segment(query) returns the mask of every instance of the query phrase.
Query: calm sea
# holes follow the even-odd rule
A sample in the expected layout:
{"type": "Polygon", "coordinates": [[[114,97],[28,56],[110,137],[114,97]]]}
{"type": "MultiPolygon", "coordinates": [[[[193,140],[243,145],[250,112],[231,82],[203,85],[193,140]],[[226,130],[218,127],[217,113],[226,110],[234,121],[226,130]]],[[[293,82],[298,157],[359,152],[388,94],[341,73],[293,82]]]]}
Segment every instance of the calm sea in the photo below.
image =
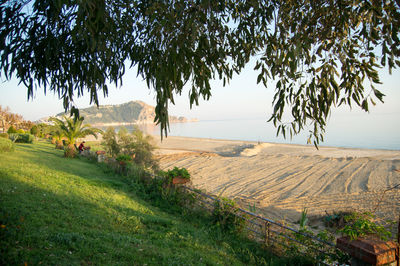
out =
{"type": "MultiPolygon", "coordinates": [[[[329,122],[324,141],[320,146],[330,146],[354,148],[384,149],[393,150],[400,150],[400,130],[399,124],[390,122],[396,118],[389,115],[373,117],[371,114],[366,121],[360,121],[356,119],[343,117],[329,122]]],[[[217,120],[170,124],[170,129],[169,136],[179,136],[205,138],[234,140],[255,141],[281,143],[306,144],[308,135],[308,132],[304,132],[290,139],[285,139],[280,136],[276,137],[276,129],[271,123],[267,123],[265,119],[242,119],[238,120],[217,120]]],[[[158,126],[148,125],[143,125],[139,127],[147,133],[155,135],[160,135],[160,130],[158,126]]]]}

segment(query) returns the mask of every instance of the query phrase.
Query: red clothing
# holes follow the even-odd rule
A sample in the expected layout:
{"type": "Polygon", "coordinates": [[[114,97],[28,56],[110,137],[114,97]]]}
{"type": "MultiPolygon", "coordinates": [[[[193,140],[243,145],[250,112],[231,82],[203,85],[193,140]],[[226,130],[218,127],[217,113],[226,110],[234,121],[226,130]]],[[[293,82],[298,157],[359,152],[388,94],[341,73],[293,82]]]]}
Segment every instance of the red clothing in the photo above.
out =
{"type": "Polygon", "coordinates": [[[84,143],[81,143],[78,148],[81,153],[84,149],[84,143]]]}

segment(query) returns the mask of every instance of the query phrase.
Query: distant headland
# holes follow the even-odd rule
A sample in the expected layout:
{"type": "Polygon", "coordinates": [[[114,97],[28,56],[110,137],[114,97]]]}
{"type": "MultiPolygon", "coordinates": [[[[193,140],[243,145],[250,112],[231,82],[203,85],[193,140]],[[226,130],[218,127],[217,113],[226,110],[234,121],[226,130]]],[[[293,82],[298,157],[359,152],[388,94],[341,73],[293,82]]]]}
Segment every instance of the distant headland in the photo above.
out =
{"type": "MultiPolygon", "coordinates": [[[[147,104],[141,101],[131,101],[126,103],[114,105],[101,105],[98,107],[95,106],[87,108],[79,109],[80,115],[85,118],[85,122],[97,127],[116,126],[140,124],[150,124],[154,123],[155,115],[155,107],[147,104]]],[[[169,123],[178,123],[195,122],[199,120],[195,119],[188,119],[182,116],[169,116],[169,123]]],[[[60,113],[55,116],[60,117],[66,113],[60,113]]],[[[48,118],[43,118],[43,123],[48,118]]]]}

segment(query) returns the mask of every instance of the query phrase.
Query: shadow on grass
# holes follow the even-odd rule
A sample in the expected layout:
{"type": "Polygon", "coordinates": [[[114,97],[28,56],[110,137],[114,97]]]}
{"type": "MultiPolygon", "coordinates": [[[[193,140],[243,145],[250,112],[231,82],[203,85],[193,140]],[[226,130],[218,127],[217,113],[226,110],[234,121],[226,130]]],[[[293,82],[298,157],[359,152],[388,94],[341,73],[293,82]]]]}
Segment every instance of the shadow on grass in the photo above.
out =
{"type": "Polygon", "coordinates": [[[142,263],[147,263],[154,260],[165,264],[176,258],[174,254],[179,247],[193,255],[184,259],[194,263],[199,259],[194,256],[197,252],[204,255],[205,251],[211,249],[210,244],[195,236],[193,230],[180,228],[176,221],[162,215],[145,213],[115,204],[105,207],[94,204],[74,195],[60,195],[16,181],[10,176],[3,176],[1,193],[2,203],[0,207],[0,221],[3,226],[1,233],[1,265],[25,264],[55,264],[60,265],[84,263],[109,264],[117,261],[121,264],[142,263]],[[204,245],[203,250],[199,252],[198,245],[204,245]]]}
{"type": "MultiPolygon", "coordinates": [[[[177,264],[235,264],[240,261],[244,264],[267,264],[282,265],[287,264],[287,260],[274,257],[251,241],[223,235],[218,229],[214,228],[202,218],[198,219],[190,214],[185,217],[178,214],[179,210],[168,210],[168,204],[162,204],[166,209],[159,211],[160,205],[147,201],[146,205],[129,191],[135,189],[126,185],[123,177],[103,173],[98,165],[90,163],[85,160],[62,158],[62,152],[55,154],[50,145],[40,143],[35,147],[27,145],[18,145],[18,149],[24,152],[20,159],[55,171],[67,173],[84,179],[91,180],[90,184],[101,187],[105,184],[111,185],[113,189],[125,194],[132,200],[138,202],[146,211],[142,212],[120,204],[116,204],[109,200],[101,206],[72,193],[68,195],[61,195],[17,181],[5,172],[1,173],[2,177],[0,215],[0,222],[5,225],[1,238],[2,264],[41,264],[113,264],[116,260],[121,264],[142,264],[146,263],[166,265],[177,264]],[[157,207],[148,209],[148,204],[157,207]]],[[[137,190],[135,194],[142,195],[137,190]]]]}
{"type": "Polygon", "coordinates": [[[14,159],[32,163],[44,168],[64,173],[73,175],[77,175],[88,180],[94,180],[105,179],[108,177],[115,177],[116,174],[110,172],[106,173],[100,169],[99,165],[92,163],[85,159],[82,160],[78,158],[65,158],[63,155],[63,151],[59,150],[53,150],[52,144],[41,142],[34,146],[29,144],[17,145],[17,150],[24,152],[24,153],[14,159]]]}

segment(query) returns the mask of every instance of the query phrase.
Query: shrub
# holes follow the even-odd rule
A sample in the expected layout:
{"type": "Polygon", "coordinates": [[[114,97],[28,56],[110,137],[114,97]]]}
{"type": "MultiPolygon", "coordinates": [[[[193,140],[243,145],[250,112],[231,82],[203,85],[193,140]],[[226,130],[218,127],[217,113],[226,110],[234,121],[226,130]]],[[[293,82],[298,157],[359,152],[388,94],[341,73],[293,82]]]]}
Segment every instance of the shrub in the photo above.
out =
{"type": "Polygon", "coordinates": [[[0,138],[0,152],[10,152],[14,150],[14,146],[13,142],[10,139],[0,138]]]}
{"type": "Polygon", "coordinates": [[[39,132],[38,126],[36,125],[34,125],[30,130],[30,134],[35,135],[33,136],[38,136],[39,132]]]}
{"type": "Polygon", "coordinates": [[[27,143],[33,143],[34,139],[34,136],[28,133],[24,133],[26,134],[19,134],[20,136],[19,141],[16,142],[27,143]]]}
{"type": "Polygon", "coordinates": [[[117,156],[116,160],[121,163],[122,162],[127,163],[132,161],[132,160],[131,156],[130,156],[126,154],[121,154],[117,156]]]}
{"type": "Polygon", "coordinates": [[[344,217],[346,224],[343,228],[338,231],[344,235],[349,236],[352,240],[369,235],[374,235],[382,239],[382,240],[386,240],[391,237],[391,232],[386,229],[383,225],[378,224],[373,220],[376,218],[371,212],[357,213],[355,212],[351,214],[344,217]]]}
{"type": "Polygon", "coordinates": [[[25,134],[25,131],[22,129],[18,129],[16,133],[23,134],[25,134]]]}
{"type": "Polygon", "coordinates": [[[125,154],[130,156],[133,160],[135,164],[140,165],[146,168],[150,168],[154,170],[154,171],[158,170],[158,161],[154,158],[152,153],[155,148],[154,142],[151,136],[145,135],[138,129],[131,133],[129,133],[127,129],[123,127],[121,127],[118,133],[119,134],[115,133],[115,128],[109,127],[103,135],[103,140],[101,144],[105,149],[108,154],[114,157],[120,154],[125,154]]]}
{"type": "Polygon", "coordinates": [[[151,168],[155,171],[159,169],[158,161],[154,158],[153,153],[153,152],[156,147],[154,143],[154,139],[149,135],[144,135],[143,132],[136,128],[134,132],[132,134],[134,140],[133,145],[133,149],[135,157],[134,158],[134,162],[147,168],[151,168]]]}
{"type": "MultiPolygon", "coordinates": [[[[47,138],[47,137],[51,131],[52,131],[53,127],[52,125],[49,125],[43,123],[36,125],[37,131],[37,132],[36,136],[42,138],[47,138]]],[[[30,132],[33,133],[35,132],[30,132]]],[[[35,135],[34,133],[33,135],[35,135]]]]}
{"type": "Polygon", "coordinates": [[[186,179],[190,179],[190,175],[186,168],[181,168],[175,167],[172,170],[168,170],[167,173],[167,175],[173,178],[176,177],[178,177],[186,179]]]}
{"type": "Polygon", "coordinates": [[[212,213],[212,217],[213,221],[216,225],[218,227],[224,231],[231,233],[240,233],[244,229],[245,225],[245,220],[237,216],[238,209],[236,204],[233,200],[219,196],[219,200],[215,202],[214,209],[212,213]]]}
{"type": "Polygon", "coordinates": [[[17,133],[17,131],[14,126],[10,126],[7,132],[7,133],[12,134],[13,133],[17,133]]]}
{"type": "Polygon", "coordinates": [[[101,144],[105,149],[108,154],[113,157],[118,155],[120,151],[120,148],[117,141],[115,130],[113,127],[108,127],[106,131],[104,132],[102,136],[102,140],[101,144]]]}
{"type": "Polygon", "coordinates": [[[153,178],[149,172],[147,171],[141,166],[134,164],[130,164],[126,167],[128,168],[127,175],[129,177],[133,180],[137,180],[144,184],[148,184],[151,183],[153,178]]]}
{"type": "Polygon", "coordinates": [[[182,168],[174,167],[173,169],[166,171],[160,171],[159,174],[160,176],[164,177],[168,185],[172,183],[172,179],[177,177],[186,179],[190,179],[190,175],[186,168],[182,168]]]}
{"type": "Polygon", "coordinates": [[[0,133],[0,138],[4,138],[8,139],[9,137],[8,133],[0,133]]]}
{"type": "Polygon", "coordinates": [[[34,137],[34,136],[30,134],[26,134],[12,133],[13,134],[9,134],[9,140],[10,138],[13,142],[20,143],[33,143],[34,137]]]}
{"type": "Polygon", "coordinates": [[[120,153],[132,155],[135,154],[135,149],[134,138],[133,134],[130,134],[128,130],[124,127],[121,127],[118,132],[117,134],[118,144],[120,151],[120,153]]]}

